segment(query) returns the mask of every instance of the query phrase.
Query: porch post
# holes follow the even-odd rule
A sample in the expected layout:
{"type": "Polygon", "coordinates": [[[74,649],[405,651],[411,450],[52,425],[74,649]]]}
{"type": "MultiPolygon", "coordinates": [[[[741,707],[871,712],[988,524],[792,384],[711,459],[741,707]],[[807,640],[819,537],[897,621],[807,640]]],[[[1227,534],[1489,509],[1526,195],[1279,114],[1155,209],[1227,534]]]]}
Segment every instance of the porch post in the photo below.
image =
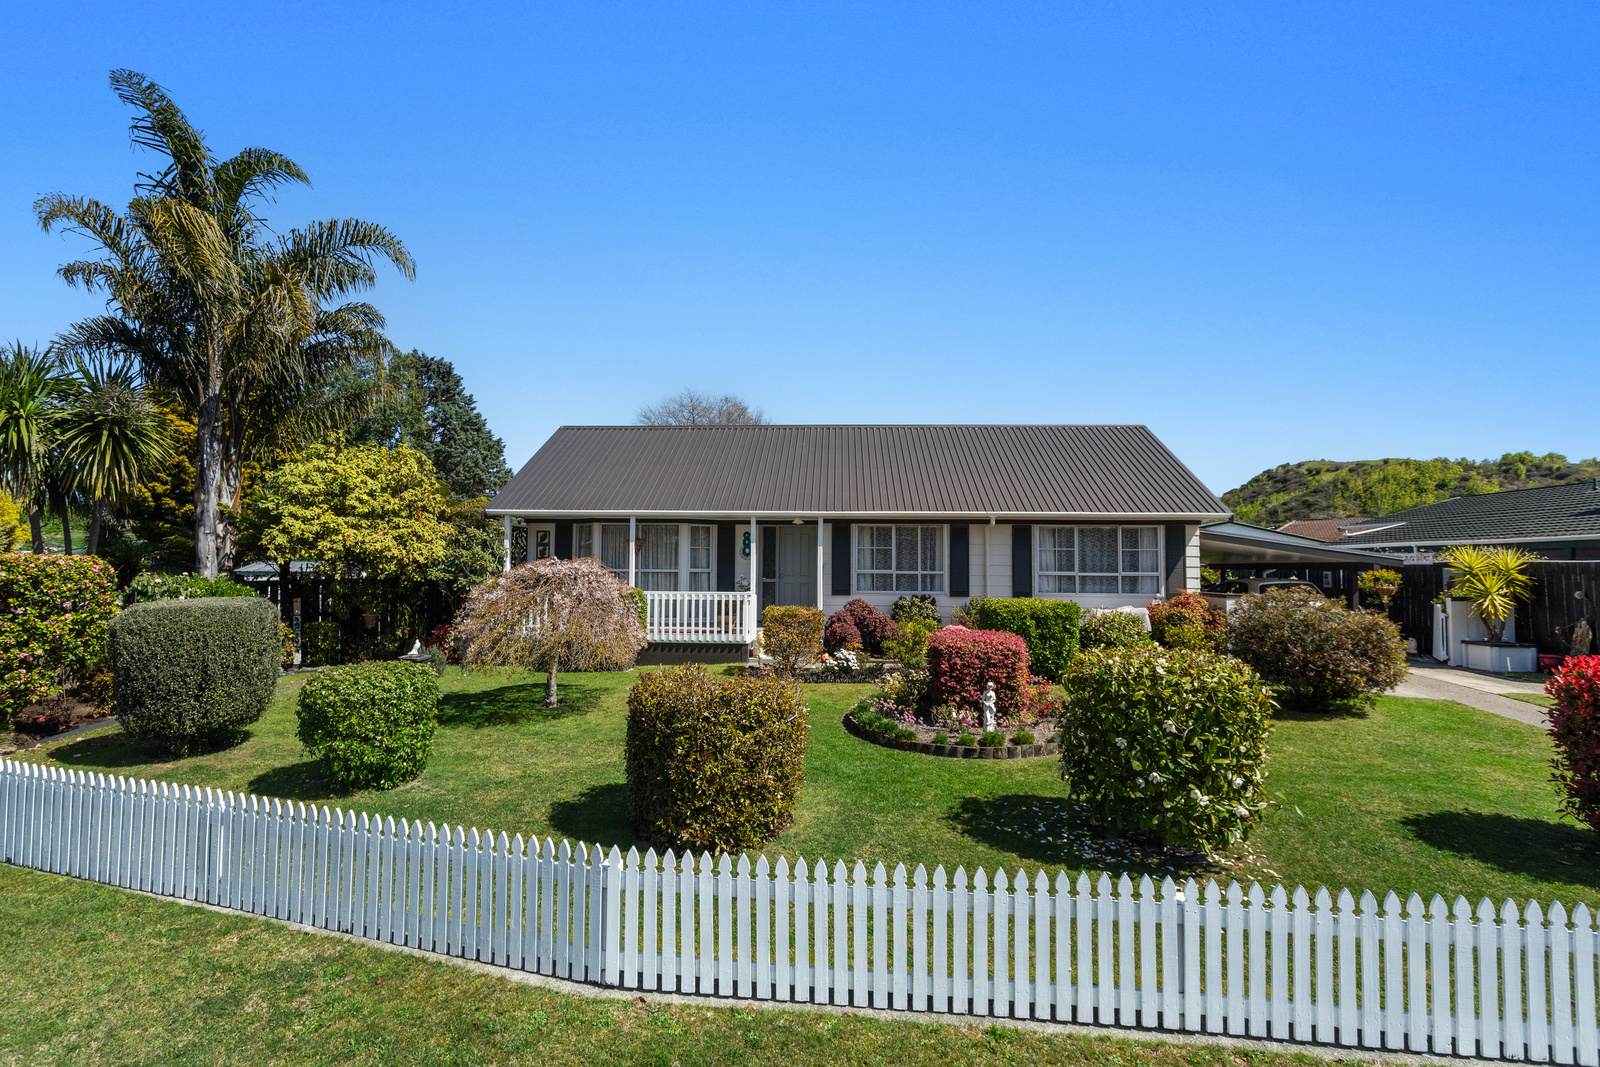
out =
{"type": "Polygon", "coordinates": [[[757,615],[759,619],[760,591],[760,573],[758,565],[759,549],[759,542],[757,520],[753,515],[750,521],[750,590],[754,595],[757,615]]]}
{"type": "Polygon", "coordinates": [[[503,519],[503,572],[509,571],[511,566],[510,557],[512,538],[511,526],[512,522],[510,515],[505,515],[503,519]]]}
{"type": "Polygon", "coordinates": [[[824,518],[819,514],[817,518],[816,563],[816,606],[819,611],[824,610],[824,605],[823,601],[825,585],[824,580],[824,518]]]}
{"type": "Polygon", "coordinates": [[[628,585],[636,588],[636,558],[637,520],[636,516],[629,516],[628,565],[628,585]]]}

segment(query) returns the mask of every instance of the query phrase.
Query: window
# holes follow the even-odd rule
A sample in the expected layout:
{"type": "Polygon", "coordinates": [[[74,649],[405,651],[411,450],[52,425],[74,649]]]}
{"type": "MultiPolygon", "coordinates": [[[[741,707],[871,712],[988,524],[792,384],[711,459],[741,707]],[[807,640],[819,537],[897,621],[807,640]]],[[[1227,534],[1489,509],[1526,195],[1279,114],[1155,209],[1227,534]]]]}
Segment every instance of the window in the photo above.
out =
{"type": "Polygon", "coordinates": [[[1042,593],[1115,594],[1154,594],[1160,591],[1160,555],[1157,527],[1120,527],[1100,526],[1060,527],[1042,526],[1038,532],[1038,589],[1042,593]]]}
{"type": "Polygon", "coordinates": [[[628,578],[628,534],[629,528],[627,524],[598,524],[600,541],[598,554],[596,553],[595,536],[596,524],[578,524],[575,533],[576,546],[575,558],[597,557],[619,580],[626,582],[628,578]]]}
{"type": "Polygon", "coordinates": [[[689,526],[689,581],[688,588],[693,591],[708,591],[712,589],[712,572],[713,560],[712,537],[713,528],[709,526],[693,526],[689,526]]]}
{"type": "Polygon", "coordinates": [[[856,526],[857,552],[857,590],[865,591],[942,592],[944,585],[944,566],[942,554],[942,526],[856,526]]]}
{"type": "Polygon", "coordinates": [[[657,591],[676,591],[679,587],[679,555],[680,527],[675,524],[639,524],[638,531],[641,544],[636,561],[638,589],[657,591]]]}

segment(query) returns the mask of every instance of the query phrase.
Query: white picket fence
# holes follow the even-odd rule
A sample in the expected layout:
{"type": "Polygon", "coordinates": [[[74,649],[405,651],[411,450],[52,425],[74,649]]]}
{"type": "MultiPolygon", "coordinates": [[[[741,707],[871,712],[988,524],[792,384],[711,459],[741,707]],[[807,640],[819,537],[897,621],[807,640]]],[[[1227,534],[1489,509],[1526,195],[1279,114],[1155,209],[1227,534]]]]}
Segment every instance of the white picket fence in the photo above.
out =
{"type": "Polygon", "coordinates": [[[953,872],[816,863],[647,854],[414,823],[219,792],[0,761],[0,859],[11,863],[597,985],[720,997],[861,1006],[957,1016],[998,1016],[1597,1067],[1596,930],[1588,907],[1491,905],[1373,896],[1249,886],[1098,879],[953,872]]]}

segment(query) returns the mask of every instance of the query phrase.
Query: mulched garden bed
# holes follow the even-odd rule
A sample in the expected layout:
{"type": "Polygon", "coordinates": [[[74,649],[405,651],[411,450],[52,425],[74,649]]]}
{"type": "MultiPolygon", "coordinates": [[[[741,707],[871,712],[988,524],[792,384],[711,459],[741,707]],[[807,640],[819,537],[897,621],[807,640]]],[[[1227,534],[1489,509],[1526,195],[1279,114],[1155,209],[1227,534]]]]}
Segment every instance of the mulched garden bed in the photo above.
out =
{"type": "MultiPolygon", "coordinates": [[[[904,727],[918,733],[918,741],[905,741],[887,738],[869,732],[859,727],[849,713],[842,718],[843,728],[851,735],[882,747],[948,758],[973,759],[1014,759],[1035,758],[1061,754],[1061,745],[1047,741],[1024,745],[1009,745],[998,747],[983,747],[932,743],[931,737],[940,731],[922,724],[910,724],[904,727]]],[[[1054,732],[1053,723],[1042,722],[1031,732],[1048,736],[1054,732]]]]}
{"type": "Polygon", "coordinates": [[[53,697],[40,704],[28,707],[14,717],[12,727],[17,733],[29,735],[34,738],[48,737],[86,723],[106,719],[112,714],[111,710],[99,708],[73,692],[62,696],[53,697]]]}

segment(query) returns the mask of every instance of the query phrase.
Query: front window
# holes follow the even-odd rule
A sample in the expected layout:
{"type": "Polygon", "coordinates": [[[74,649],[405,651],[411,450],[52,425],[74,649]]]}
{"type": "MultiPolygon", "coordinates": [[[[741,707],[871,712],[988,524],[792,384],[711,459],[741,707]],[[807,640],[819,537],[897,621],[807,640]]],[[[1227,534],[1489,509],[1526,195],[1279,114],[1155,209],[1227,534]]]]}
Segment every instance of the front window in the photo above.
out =
{"type": "Polygon", "coordinates": [[[693,591],[708,591],[712,589],[712,562],[713,558],[712,537],[712,527],[691,525],[689,529],[690,546],[688,575],[689,579],[689,589],[693,591]]]}
{"type": "Polygon", "coordinates": [[[1160,569],[1158,532],[1156,527],[1115,527],[1103,526],[1057,527],[1046,526],[1039,529],[1039,589],[1041,593],[1116,594],[1154,594],[1160,591],[1160,569]]]}
{"type": "Polygon", "coordinates": [[[944,567],[942,549],[942,526],[915,526],[857,525],[857,590],[864,591],[938,592],[943,591],[944,567]]]}
{"type": "Polygon", "coordinates": [[[678,563],[680,534],[679,525],[641,524],[638,528],[641,544],[637,561],[637,584],[640,589],[658,591],[676,591],[679,587],[678,563]]]}
{"type": "Polygon", "coordinates": [[[629,528],[627,524],[579,524],[575,531],[576,549],[575,558],[598,558],[620,580],[626,583],[628,576],[628,534],[629,528]],[[595,541],[597,528],[599,532],[599,550],[597,554],[595,541]]]}

